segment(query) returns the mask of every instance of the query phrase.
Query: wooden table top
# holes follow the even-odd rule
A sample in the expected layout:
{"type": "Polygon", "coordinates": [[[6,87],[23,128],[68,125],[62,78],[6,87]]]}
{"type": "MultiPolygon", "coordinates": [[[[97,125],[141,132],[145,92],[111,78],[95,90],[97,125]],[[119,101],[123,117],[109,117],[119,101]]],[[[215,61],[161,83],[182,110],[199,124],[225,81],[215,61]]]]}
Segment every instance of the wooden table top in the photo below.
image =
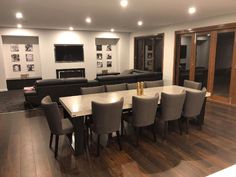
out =
{"type": "MultiPolygon", "coordinates": [[[[108,92],[93,94],[82,95],[65,97],[60,97],[59,100],[62,105],[73,118],[87,115],[91,115],[91,102],[93,101],[105,103],[110,103],[118,101],[122,96],[124,99],[123,109],[127,109],[132,108],[132,96],[137,96],[137,92],[135,88],[134,90],[128,90],[112,92],[108,92]]],[[[154,96],[158,93],[160,98],[161,92],[163,92],[171,94],[178,94],[182,92],[184,90],[195,91],[197,92],[198,90],[183,87],[174,85],[170,86],[166,86],[149,88],[145,88],[144,91],[144,95],[142,96],[154,96]]],[[[211,96],[210,95],[208,91],[206,97],[207,97],[211,96]]]]}

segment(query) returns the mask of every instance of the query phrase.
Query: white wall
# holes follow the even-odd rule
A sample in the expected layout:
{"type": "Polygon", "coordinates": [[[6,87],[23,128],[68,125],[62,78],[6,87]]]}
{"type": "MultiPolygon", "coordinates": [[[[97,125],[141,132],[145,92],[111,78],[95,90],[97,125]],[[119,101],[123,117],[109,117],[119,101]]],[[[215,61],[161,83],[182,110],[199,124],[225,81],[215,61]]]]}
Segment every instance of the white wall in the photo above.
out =
{"type": "Polygon", "coordinates": [[[102,68],[98,68],[96,69],[97,73],[102,73],[102,70],[107,70],[109,72],[115,72],[118,70],[117,66],[118,66],[120,62],[117,59],[117,45],[111,45],[112,50],[111,51],[107,51],[107,45],[102,45],[102,51],[97,51],[96,54],[102,54],[102,59],[100,60],[97,59],[97,63],[98,61],[103,63],[103,67],[102,68]],[[112,67],[107,67],[107,63],[108,61],[112,62],[112,67]],[[112,58],[112,59],[107,60],[109,59],[107,59],[107,54],[111,54],[112,58]]]}
{"type": "Polygon", "coordinates": [[[192,28],[202,27],[221,24],[236,22],[236,14],[232,14],[230,15],[222,16],[218,17],[210,18],[202,20],[189,23],[185,23],[173,25],[166,26],[151,30],[143,31],[131,34],[130,45],[130,68],[133,68],[134,52],[134,37],[146,35],[154,35],[159,33],[163,33],[165,34],[164,45],[164,51],[163,72],[163,79],[168,83],[172,83],[173,75],[174,52],[175,31],[192,28]]]}
{"type": "Polygon", "coordinates": [[[3,51],[2,40],[0,40],[0,91],[6,91],[6,80],[5,69],[4,65],[5,66],[4,62],[3,51]]]}
{"type": "MultiPolygon", "coordinates": [[[[129,56],[130,48],[129,50],[130,33],[120,33],[100,32],[78,31],[73,31],[51,30],[40,30],[26,29],[4,28],[0,28],[0,35],[6,35],[29,36],[39,36],[39,48],[40,54],[42,75],[43,79],[56,78],[56,69],[77,68],[86,68],[86,79],[94,79],[96,76],[96,51],[95,38],[119,38],[119,41],[117,45],[117,61],[117,71],[121,72],[129,67],[129,56]],[[84,44],[84,62],[68,63],[55,63],[54,54],[54,44],[84,44]]],[[[3,60],[1,48],[2,48],[2,44],[0,42],[0,75],[0,89],[6,89],[5,81],[6,79],[5,74],[2,75],[1,72],[5,73],[1,63],[3,60]]]]}
{"type": "Polygon", "coordinates": [[[39,46],[35,44],[33,44],[33,51],[31,52],[25,52],[25,44],[18,44],[19,48],[19,52],[11,52],[10,49],[11,44],[3,44],[4,59],[5,69],[5,75],[7,79],[18,78],[22,75],[20,74],[29,74],[29,77],[41,77],[41,65],[39,53],[39,46]],[[11,54],[19,54],[20,58],[20,61],[18,62],[12,62],[11,58],[11,54]],[[17,72],[14,72],[13,69],[13,65],[15,64],[20,64],[21,66],[21,71],[17,72]],[[27,63],[25,54],[33,54],[33,60],[35,61],[29,62],[28,61],[27,63]],[[27,65],[29,64],[33,64],[34,66],[34,71],[32,72],[27,71],[27,65]]]}

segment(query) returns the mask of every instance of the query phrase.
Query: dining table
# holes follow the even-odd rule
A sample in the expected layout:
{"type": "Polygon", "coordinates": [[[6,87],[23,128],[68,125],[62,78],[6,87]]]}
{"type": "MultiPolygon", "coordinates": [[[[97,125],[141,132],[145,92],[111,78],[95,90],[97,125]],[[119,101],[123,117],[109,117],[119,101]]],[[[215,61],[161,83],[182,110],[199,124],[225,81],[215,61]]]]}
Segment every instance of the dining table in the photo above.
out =
{"type": "MultiPolygon", "coordinates": [[[[123,97],[124,99],[123,110],[127,110],[132,109],[132,97],[137,95],[137,89],[131,90],[126,90],[111,92],[106,92],[93,94],[81,95],[62,97],[59,98],[59,101],[69,116],[74,128],[74,137],[71,145],[74,150],[74,154],[77,155],[83,154],[85,145],[85,138],[84,134],[85,124],[85,117],[92,114],[92,110],[91,105],[92,101],[103,103],[112,103],[117,101],[123,97]]],[[[194,92],[198,92],[199,90],[184,87],[175,85],[169,86],[164,86],[148,88],[144,88],[142,97],[152,97],[158,94],[161,101],[161,93],[164,92],[170,94],[177,94],[181,93],[185,90],[193,91],[194,92]]],[[[206,100],[211,94],[207,91],[204,103],[202,107],[201,113],[198,117],[200,123],[203,124],[204,120],[206,100]]]]}

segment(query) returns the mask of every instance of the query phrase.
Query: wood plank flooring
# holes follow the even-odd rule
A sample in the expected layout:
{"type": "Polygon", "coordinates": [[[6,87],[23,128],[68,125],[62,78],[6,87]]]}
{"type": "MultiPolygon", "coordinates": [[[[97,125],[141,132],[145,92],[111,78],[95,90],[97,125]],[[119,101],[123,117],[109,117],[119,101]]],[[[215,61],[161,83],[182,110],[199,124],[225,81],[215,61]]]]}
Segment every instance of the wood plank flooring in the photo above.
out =
{"type": "Polygon", "coordinates": [[[230,166],[236,164],[236,109],[212,103],[207,103],[205,122],[202,132],[193,126],[190,129],[189,135],[184,134],[181,136],[176,132],[172,132],[167,136],[167,140],[163,142],[159,136],[157,143],[153,143],[151,139],[150,133],[144,132],[140,140],[140,147],[135,147],[132,143],[132,136],[126,136],[122,138],[123,151],[119,151],[116,143],[112,143],[102,149],[100,157],[96,157],[87,151],[84,155],[74,157],[65,137],[60,139],[59,152],[58,160],[55,159],[52,151],[48,146],[50,135],[44,113],[40,110],[0,114],[0,177],[73,177],[77,176],[82,177],[176,177],[203,177],[230,166]]]}

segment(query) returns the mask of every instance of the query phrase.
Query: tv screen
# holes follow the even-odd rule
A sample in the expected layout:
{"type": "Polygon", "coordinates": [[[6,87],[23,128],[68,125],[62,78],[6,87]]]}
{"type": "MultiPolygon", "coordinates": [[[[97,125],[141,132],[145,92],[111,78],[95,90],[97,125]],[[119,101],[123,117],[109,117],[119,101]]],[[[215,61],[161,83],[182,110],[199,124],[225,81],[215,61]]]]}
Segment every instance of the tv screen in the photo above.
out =
{"type": "Polygon", "coordinates": [[[55,58],[56,62],[73,62],[84,61],[84,56],[83,45],[54,45],[55,51],[55,58]]]}

